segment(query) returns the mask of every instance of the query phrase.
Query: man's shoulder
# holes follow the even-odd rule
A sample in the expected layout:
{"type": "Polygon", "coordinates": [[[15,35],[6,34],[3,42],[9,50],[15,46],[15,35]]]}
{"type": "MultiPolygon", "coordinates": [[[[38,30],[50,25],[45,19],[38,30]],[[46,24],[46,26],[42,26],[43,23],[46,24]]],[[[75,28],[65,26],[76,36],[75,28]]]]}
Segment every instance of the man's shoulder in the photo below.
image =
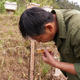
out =
{"type": "Polygon", "coordinates": [[[62,10],[63,14],[63,15],[65,23],[66,26],[68,31],[66,32],[68,32],[68,36],[69,36],[69,34],[72,39],[76,37],[78,38],[79,37],[80,37],[80,36],[76,36],[78,35],[76,34],[80,34],[80,11],[76,10],[69,10],[71,9],[63,11],[62,10]]]}
{"type": "Polygon", "coordinates": [[[80,11],[75,9],[54,9],[51,11],[62,11],[60,12],[67,14],[65,13],[70,14],[76,14],[80,13],[80,11]]]}
{"type": "MultiPolygon", "coordinates": [[[[65,21],[71,18],[76,15],[76,16],[80,16],[80,11],[72,9],[64,9],[66,10],[62,10],[63,18],[64,16],[65,21]]],[[[75,18],[76,18],[76,17],[75,16],[75,18]]]]}
{"type": "Polygon", "coordinates": [[[59,13],[63,15],[64,21],[71,20],[72,20],[73,15],[74,17],[73,21],[74,20],[76,19],[74,18],[80,19],[80,11],[73,9],[54,9],[54,11],[58,13],[59,15],[59,13]],[[77,16],[77,17],[76,18],[76,16],[77,16]]]}
{"type": "Polygon", "coordinates": [[[79,10],[71,9],[65,9],[61,11],[64,11],[62,12],[69,15],[70,14],[80,14],[80,11],[79,10]]]}
{"type": "MultiPolygon", "coordinates": [[[[68,34],[75,35],[75,34],[80,28],[80,11],[72,9],[53,9],[57,12],[58,16],[58,18],[59,18],[61,14],[61,19],[62,17],[66,28],[67,31],[68,29],[67,33],[68,31],[68,34]]],[[[61,22],[61,21],[60,20],[60,22],[61,22]]]]}
{"type": "Polygon", "coordinates": [[[68,10],[67,12],[66,10],[63,14],[64,19],[66,27],[68,27],[68,31],[69,30],[73,32],[78,31],[76,30],[80,29],[80,11],[76,10],[68,10]]]}

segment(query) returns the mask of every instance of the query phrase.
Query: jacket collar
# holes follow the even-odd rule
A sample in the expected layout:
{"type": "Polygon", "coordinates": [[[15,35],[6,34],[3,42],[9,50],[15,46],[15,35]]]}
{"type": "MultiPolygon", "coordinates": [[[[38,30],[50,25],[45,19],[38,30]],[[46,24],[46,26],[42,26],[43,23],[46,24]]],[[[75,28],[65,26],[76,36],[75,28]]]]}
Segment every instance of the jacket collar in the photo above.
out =
{"type": "Polygon", "coordinates": [[[59,38],[65,39],[66,37],[66,25],[65,24],[63,15],[61,11],[56,9],[55,8],[53,12],[52,10],[52,14],[55,10],[56,14],[58,23],[59,31],[59,38]]]}

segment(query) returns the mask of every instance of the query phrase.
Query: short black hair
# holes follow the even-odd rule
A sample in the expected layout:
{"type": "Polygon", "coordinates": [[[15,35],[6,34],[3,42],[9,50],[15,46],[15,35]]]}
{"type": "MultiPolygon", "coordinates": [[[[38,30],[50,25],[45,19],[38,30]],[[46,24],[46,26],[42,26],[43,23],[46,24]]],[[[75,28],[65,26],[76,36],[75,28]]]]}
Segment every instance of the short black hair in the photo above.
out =
{"type": "Polygon", "coordinates": [[[20,19],[19,24],[19,28],[21,32],[23,37],[26,38],[24,37],[31,36],[29,37],[33,36],[36,36],[41,34],[45,32],[45,28],[44,25],[49,22],[51,22],[55,19],[53,19],[53,14],[42,9],[42,8],[37,7],[33,7],[31,8],[30,8],[24,11],[21,16],[20,19]]]}

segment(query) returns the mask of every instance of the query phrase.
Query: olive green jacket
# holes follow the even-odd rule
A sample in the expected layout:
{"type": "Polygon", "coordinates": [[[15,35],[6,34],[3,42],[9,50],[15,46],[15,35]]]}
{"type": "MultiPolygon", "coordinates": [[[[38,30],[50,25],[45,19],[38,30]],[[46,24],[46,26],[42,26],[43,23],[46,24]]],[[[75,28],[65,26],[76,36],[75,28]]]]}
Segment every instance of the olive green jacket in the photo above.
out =
{"type": "Polygon", "coordinates": [[[77,73],[77,75],[73,75],[69,73],[66,72],[67,77],[68,75],[68,80],[80,80],[80,11],[74,10],[69,10],[71,9],[67,10],[66,9],[64,10],[59,9],[61,10],[55,10],[57,9],[53,10],[56,12],[59,29],[59,33],[58,33],[55,38],[55,42],[57,46],[61,56],[61,61],[71,63],[73,63],[76,71],[77,73]]]}

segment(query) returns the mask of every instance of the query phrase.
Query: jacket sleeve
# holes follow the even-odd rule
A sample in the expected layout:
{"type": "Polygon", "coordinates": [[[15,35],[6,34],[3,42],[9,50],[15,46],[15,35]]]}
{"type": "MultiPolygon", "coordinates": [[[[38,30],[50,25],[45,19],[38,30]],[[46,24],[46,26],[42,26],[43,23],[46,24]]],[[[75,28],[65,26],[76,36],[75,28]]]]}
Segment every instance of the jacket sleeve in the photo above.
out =
{"type": "MultiPolygon", "coordinates": [[[[73,52],[73,53],[78,60],[80,61],[80,29],[79,27],[76,31],[72,31],[74,32],[74,36],[73,34],[71,40],[71,44],[73,52]]],[[[80,62],[78,63],[74,63],[74,66],[77,73],[77,75],[80,79],[80,62]]]]}

